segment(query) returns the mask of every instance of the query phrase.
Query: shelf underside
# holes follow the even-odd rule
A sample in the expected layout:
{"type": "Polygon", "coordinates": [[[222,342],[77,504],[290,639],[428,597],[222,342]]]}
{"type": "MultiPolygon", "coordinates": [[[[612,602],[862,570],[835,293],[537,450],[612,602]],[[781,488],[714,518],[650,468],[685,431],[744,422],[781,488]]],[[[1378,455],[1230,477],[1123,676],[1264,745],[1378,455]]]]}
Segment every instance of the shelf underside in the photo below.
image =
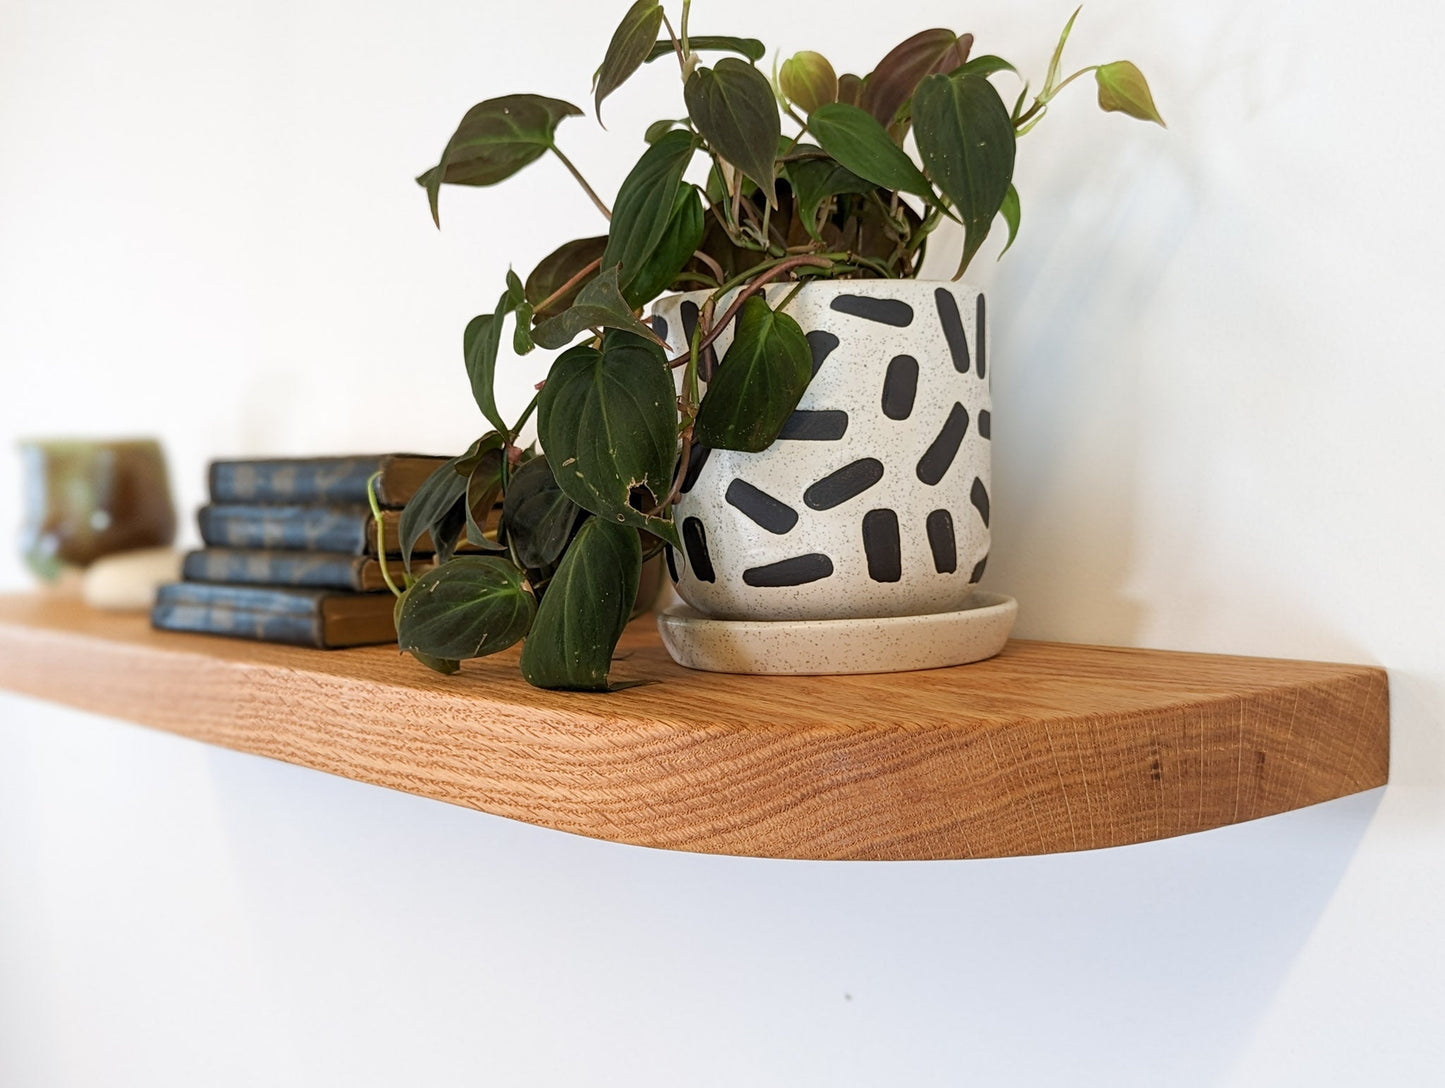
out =
{"type": "Polygon", "coordinates": [[[457,677],[439,677],[389,647],[327,652],[152,631],[143,617],[96,613],[67,597],[36,594],[0,598],[0,687],[217,744],[569,832],[626,843],[715,853],[814,859],[936,859],[1035,854],[1142,842],[1267,816],[1383,785],[1388,775],[1388,688],[1384,671],[1373,667],[1015,641],[990,662],[925,672],[835,677],[751,677],[691,672],[672,664],[646,616],[625,632],[613,678],[657,681],[608,696],[539,691],[519,679],[515,650],[465,665],[457,677]]]}

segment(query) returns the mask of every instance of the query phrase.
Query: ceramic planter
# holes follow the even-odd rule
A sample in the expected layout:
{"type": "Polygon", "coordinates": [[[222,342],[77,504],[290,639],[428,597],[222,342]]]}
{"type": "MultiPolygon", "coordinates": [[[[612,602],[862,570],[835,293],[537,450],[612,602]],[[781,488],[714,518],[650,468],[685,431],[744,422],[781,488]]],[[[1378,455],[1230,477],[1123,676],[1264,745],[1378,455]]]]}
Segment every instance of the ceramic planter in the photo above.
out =
{"type": "MultiPolygon", "coordinates": [[[[950,613],[964,609],[989,553],[990,426],[986,300],[979,290],[955,283],[881,280],[808,283],[786,307],[805,332],[813,353],[814,378],[777,442],[760,454],[695,448],[675,514],[685,546],[681,554],[669,553],[670,573],[680,596],[703,616],[729,620],[834,620],[950,613]]],[[[655,328],[676,354],[684,351],[706,291],[660,299],[653,310],[655,328]]],[[[776,307],[793,287],[786,284],[768,287],[768,302],[776,307]]],[[[717,339],[719,359],[731,341],[731,329],[717,339]]]]}

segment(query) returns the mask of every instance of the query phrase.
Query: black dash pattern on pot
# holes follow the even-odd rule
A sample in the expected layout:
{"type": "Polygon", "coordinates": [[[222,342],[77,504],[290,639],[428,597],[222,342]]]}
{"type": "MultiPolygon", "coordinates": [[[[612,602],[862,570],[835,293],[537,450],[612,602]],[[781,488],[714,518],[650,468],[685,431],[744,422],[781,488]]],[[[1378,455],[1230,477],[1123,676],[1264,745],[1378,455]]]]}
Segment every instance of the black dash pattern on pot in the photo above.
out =
{"type": "Polygon", "coordinates": [[[829,474],[808,487],[804,493],[804,502],[811,509],[821,511],[833,508],[863,493],[880,481],[884,474],[884,466],[878,459],[869,457],[856,460],[829,474]]]}

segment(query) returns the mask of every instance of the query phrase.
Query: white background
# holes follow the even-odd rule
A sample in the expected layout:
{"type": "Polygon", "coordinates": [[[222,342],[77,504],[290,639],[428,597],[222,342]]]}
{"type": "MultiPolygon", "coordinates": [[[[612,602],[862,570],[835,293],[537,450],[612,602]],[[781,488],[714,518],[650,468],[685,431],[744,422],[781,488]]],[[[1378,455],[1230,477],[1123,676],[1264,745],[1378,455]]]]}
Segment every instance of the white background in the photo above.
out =
{"type": "MultiPolygon", "coordinates": [[[[985,586],[1020,598],[1023,636],[1380,663],[1390,669],[1394,715],[1393,783],[1384,791],[1194,838],[1078,855],[972,863],[823,865],[674,855],[582,840],[9,697],[0,697],[0,1084],[8,1086],[359,1085],[1419,1085],[1445,1083],[1445,648],[1442,275],[1438,42],[1445,17],[1434,3],[1090,1],[1069,50],[1076,65],[1128,56],[1148,72],[1169,132],[1096,112],[1084,80],[1020,146],[1023,232],[1002,264],[986,249],[974,278],[992,291],[996,546],[985,586]]],[[[461,367],[461,328],[496,299],[508,261],[523,273],[557,243],[602,226],[555,161],[494,190],[447,190],[438,234],[415,184],[467,106],[487,96],[529,90],[581,101],[623,3],[343,3],[338,0],[0,0],[0,435],[157,434],[168,444],[180,509],[197,506],[209,456],[393,448],[456,451],[481,428],[461,367]]],[[[694,30],[758,34],[783,52],[813,47],[860,71],[913,29],[953,24],[1039,79],[1069,3],[835,5],[699,0],[694,30]]],[[[674,70],[658,63],[608,102],[609,134],[585,118],[565,122],[559,138],[602,192],[614,193],[649,119],[681,112],[674,70]]],[[[0,454],[0,529],[18,527],[18,465],[0,454]]],[[[546,360],[506,363],[507,408],[521,407],[546,360]]],[[[19,561],[2,549],[0,586],[25,585],[19,561]]]]}

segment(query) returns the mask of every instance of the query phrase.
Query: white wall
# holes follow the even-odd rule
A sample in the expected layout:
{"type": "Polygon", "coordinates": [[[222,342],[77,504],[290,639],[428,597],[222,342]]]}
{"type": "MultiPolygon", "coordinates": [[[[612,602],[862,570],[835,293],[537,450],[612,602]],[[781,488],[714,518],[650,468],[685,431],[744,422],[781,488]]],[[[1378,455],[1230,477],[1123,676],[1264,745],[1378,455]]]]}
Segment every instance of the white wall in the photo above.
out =
{"type": "MultiPolygon", "coordinates": [[[[1078,64],[1128,55],[1147,70],[1170,131],[1096,114],[1085,85],[1022,144],[1023,232],[1005,262],[977,269],[994,300],[995,555],[985,584],[1020,597],[1024,636],[1383,663],[1391,669],[1395,748],[1391,787],[1377,793],[1207,835],[1089,854],[976,863],[822,865],[673,855],[581,840],[17,699],[0,696],[0,1085],[256,1085],[1419,1085],[1445,1078],[1445,947],[1438,910],[1445,888],[1445,653],[1442,649],[1445,377],[1435,320],[1443,275],[1436,47],[1445,16],[1426,3],[1090,1],[1070,51],[1078,64]]],[[[494,301],[508,261],[524,272],[557,242],[600,226],[552,162],[497,190],[446,192],[438,234],[410,177],[431,163],[465,107],[488,95],[527,89],[580,101],[621,4],[528,4],[0,0],[0,434],[156,433],[168,443],[181,507],[200,502],[204,460],[215,455],[394,447],[459,449],[480,426],[460,368],[461,326],[494,301]]],[[[861,10],[828,27],[820,6],[699,0],[695,28],[759,33],[782,50],[815,47],[858,69],[909,30],[970,17],[952,3],[910,0],[885,32],[861,10]]],[[[603,191],[616,191],[646,119],[678,110],[673,75],[661,65],[608,102],[609,136],[580,118],[562,127],[565,145],[603,191]]],[[[1015,58],[1037,77],[1068,3],[978,5],[978,47],[1015,58]]],[[[520,407],[544,359],[507,365],[511,403],[520,407]]],[[[0,526],[17,526],[18,472],[0,469],[0,526]]],[[[25,584],[9,552],[0,555],[0,586],[25,584]]]]}

